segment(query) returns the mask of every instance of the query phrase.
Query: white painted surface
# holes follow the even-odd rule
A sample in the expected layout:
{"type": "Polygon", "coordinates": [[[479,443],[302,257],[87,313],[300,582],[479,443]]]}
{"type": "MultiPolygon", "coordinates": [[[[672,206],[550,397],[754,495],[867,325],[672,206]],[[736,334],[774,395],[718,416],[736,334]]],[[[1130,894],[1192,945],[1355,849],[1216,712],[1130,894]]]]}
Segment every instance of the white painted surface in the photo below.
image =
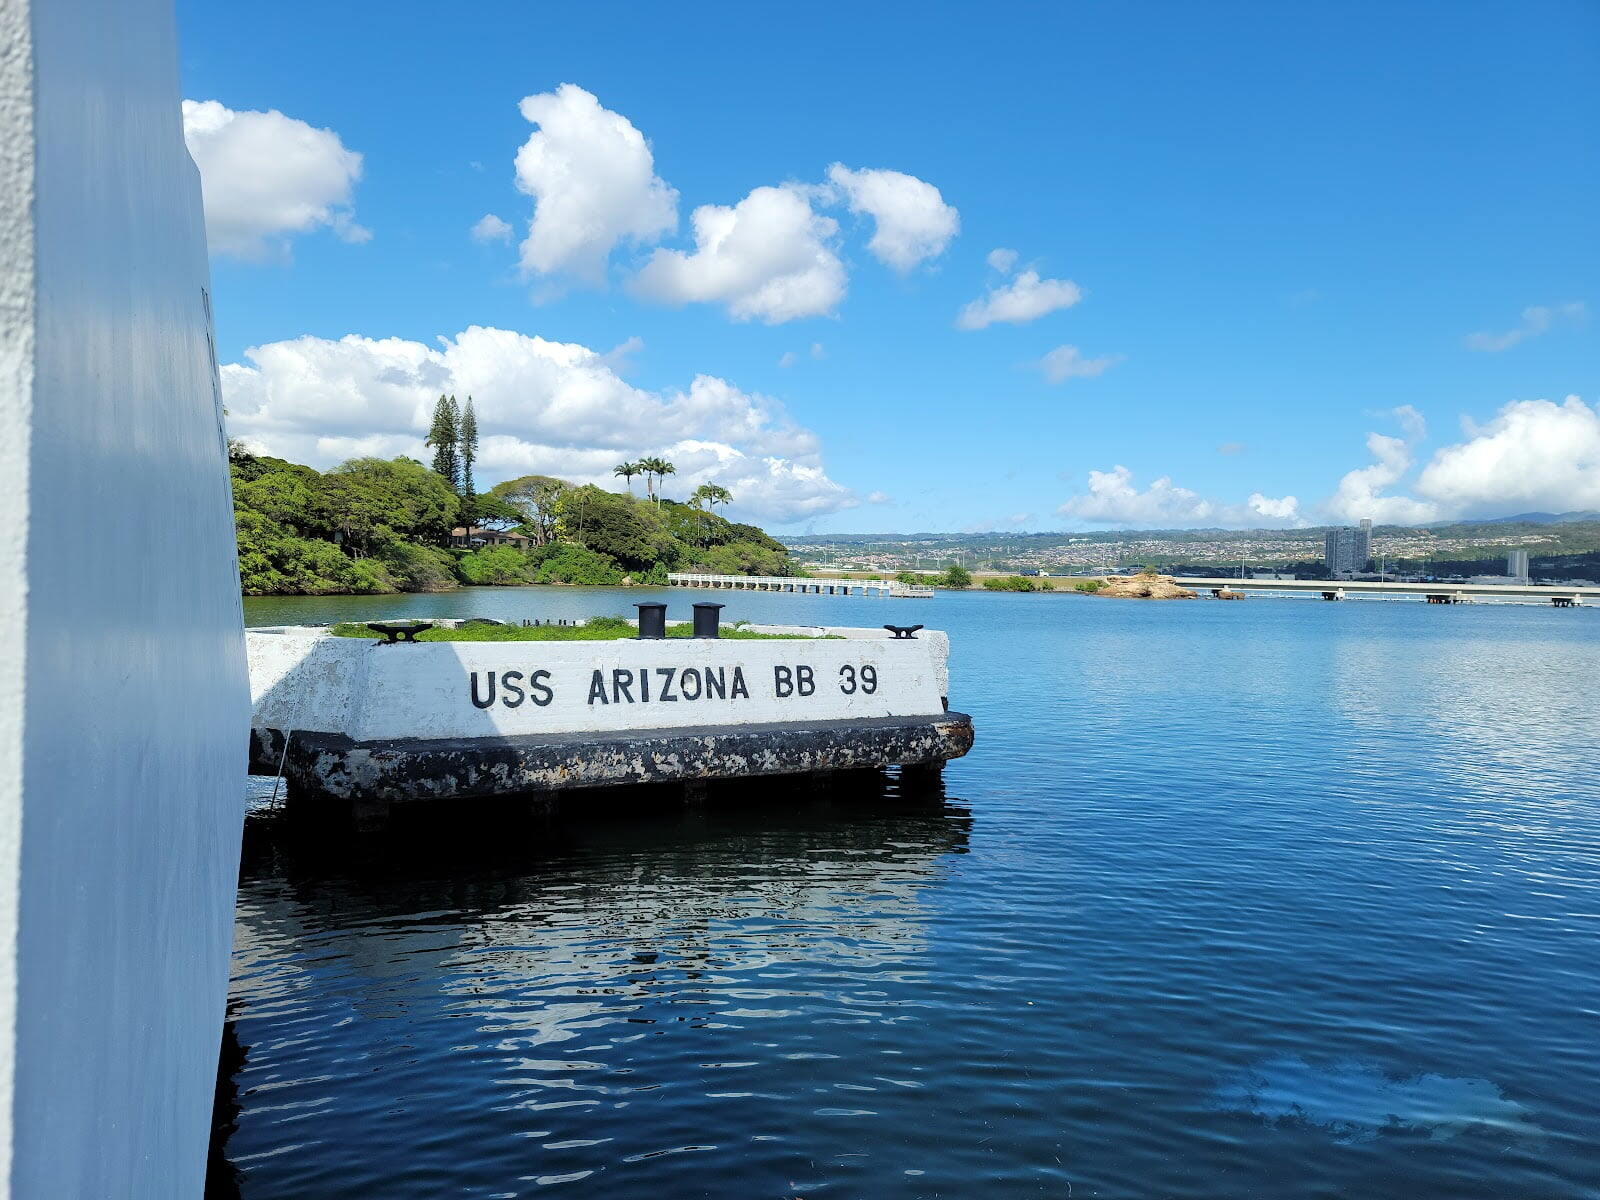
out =
{"type": "MultiPolygon", "coordinates": [[[[948,637],[940,631],[923,631],[916,639],[893,640],[882,630],[825,629],[835,637],[770,641],[669,639],[580,642],[445,642],[387,645],[361,639],[328,637],[313,630],[251,630],[248,637],[254,725],[262,728],[343,733],[358,741],[412,738],[482,737],[939,714],[947,691],[948,637]],[[714,690],[707,673],[723,685],[714,690]]],[[[762,632],[801,632],[793,627],[761,627],[762,632]]]]}
{"type": "MultiPolygon", "coordinates": [[[[33,86],[32,38],[25,5],[0,0],[0,612],[25,613],[27,597],[26,550],[28,525],[34,338],[34,253],[31,209],[34,191],[32,90],[33,86]]],[[[22,820],[24,659],[14,643],[0,654],[0,1190],[8,1191],[12,1154],[12,1126],[16,1017],[16,957],[22,820]]]]}
{"type": "Polygon", "coordinates": [[[0,1134],[10,1159],[2,1184],[16,1198],[187,1197],[200,1195],[227,977],[242,802],[246,684],[222,433],[203,305],[207,277],[198,178],[182,142],[173,18],[169,0],[0,0],[0,608],[8,622],[0,698],[0,1088],[12,1101],[0,1134]]]}

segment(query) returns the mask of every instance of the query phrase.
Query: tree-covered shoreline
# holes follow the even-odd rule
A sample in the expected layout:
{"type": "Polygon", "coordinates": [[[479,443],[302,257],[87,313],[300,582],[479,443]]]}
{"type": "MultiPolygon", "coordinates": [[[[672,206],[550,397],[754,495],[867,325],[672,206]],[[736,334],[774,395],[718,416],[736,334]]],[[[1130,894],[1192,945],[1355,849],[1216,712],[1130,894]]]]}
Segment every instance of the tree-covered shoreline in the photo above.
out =
{"type": "Polygon", "coordinates": [[[471,401],[459,409],[452,397],[442,397],[428,441],[436,453],[433,468],[409,458],[355,458],[325,472],[231,446],[230,461],[242,592],[247,595],[318,595],[445,591],[464,585],[572,584],[583,585],[665,584],[668,570],[696,570],[728,574],[795,575],[787,549],[756,526],[729,521],[708,509],[732,498],[714,483],[698,487],[687,504],[664,498],[657,485],[674,471],[664,459],[624,465],[652,481],[644,499],[537,474],[509,480],[480,495],[474,491],[472,468],[477,448],[471,401]]]}

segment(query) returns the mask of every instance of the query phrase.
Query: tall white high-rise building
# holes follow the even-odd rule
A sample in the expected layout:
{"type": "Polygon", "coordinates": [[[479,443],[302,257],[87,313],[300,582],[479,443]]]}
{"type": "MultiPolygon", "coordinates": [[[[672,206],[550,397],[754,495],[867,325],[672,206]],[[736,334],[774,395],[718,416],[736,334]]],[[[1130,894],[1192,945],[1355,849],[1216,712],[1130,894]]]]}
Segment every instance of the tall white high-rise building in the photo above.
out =
{"type": "Polygon", "coordinates": [[[1508,552],[1506,562],[1506,574],[1513,579],[1522,582],[1527,582],[1529,578],[1529,558],[1528,551],[1524,549],[1513,549],[1508,552]]]}
{"type": "Polygon", "coordinates": [[[1363,519],[1357,527],[1348,527],[1329,530],[1325,538],[1325,561],[1331,574],[1336,577],[1346,577],[1365,570],[1371,558],[1372,524],[1371,519],[1363,519]]]}

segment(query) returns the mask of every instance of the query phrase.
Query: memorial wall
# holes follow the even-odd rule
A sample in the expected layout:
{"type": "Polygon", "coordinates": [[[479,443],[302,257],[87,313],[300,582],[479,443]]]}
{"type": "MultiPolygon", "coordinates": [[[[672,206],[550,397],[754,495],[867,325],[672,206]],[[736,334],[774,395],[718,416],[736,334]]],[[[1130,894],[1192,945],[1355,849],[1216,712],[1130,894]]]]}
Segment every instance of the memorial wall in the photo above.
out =
{"type": "Polygon", "coordinates": [[[210,1111],[226,992],[241,821],[248,697],[221,412],[210,340],[208,278],[199,178],[183,143],[173,10],[167,0],[0,0],[0,373],[0,614],[7,624],[0,666],[0,1174],[8,1195],[34,1198],[199,1196],[203,1182],[210,1111]]]}

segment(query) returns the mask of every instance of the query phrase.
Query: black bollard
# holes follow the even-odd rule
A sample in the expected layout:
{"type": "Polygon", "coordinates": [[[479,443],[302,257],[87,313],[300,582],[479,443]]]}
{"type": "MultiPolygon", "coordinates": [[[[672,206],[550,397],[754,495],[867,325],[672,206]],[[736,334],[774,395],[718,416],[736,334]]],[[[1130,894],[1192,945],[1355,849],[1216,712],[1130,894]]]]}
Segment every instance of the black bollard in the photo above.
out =
{"type": "Polygon", "coordinates": [[[667,605],[663,603],[635,603],[639,616],[639,632],[637,636],[641,639],[657,640],[666,638],[666,613],[667,605]]]}
{"type": "Polygon", "coordinates": [[[693,606],[693,636],[698,639],[720,639],[720,610],[725,606],[721,603],[709,602],[695,602],[693,606]]]}

